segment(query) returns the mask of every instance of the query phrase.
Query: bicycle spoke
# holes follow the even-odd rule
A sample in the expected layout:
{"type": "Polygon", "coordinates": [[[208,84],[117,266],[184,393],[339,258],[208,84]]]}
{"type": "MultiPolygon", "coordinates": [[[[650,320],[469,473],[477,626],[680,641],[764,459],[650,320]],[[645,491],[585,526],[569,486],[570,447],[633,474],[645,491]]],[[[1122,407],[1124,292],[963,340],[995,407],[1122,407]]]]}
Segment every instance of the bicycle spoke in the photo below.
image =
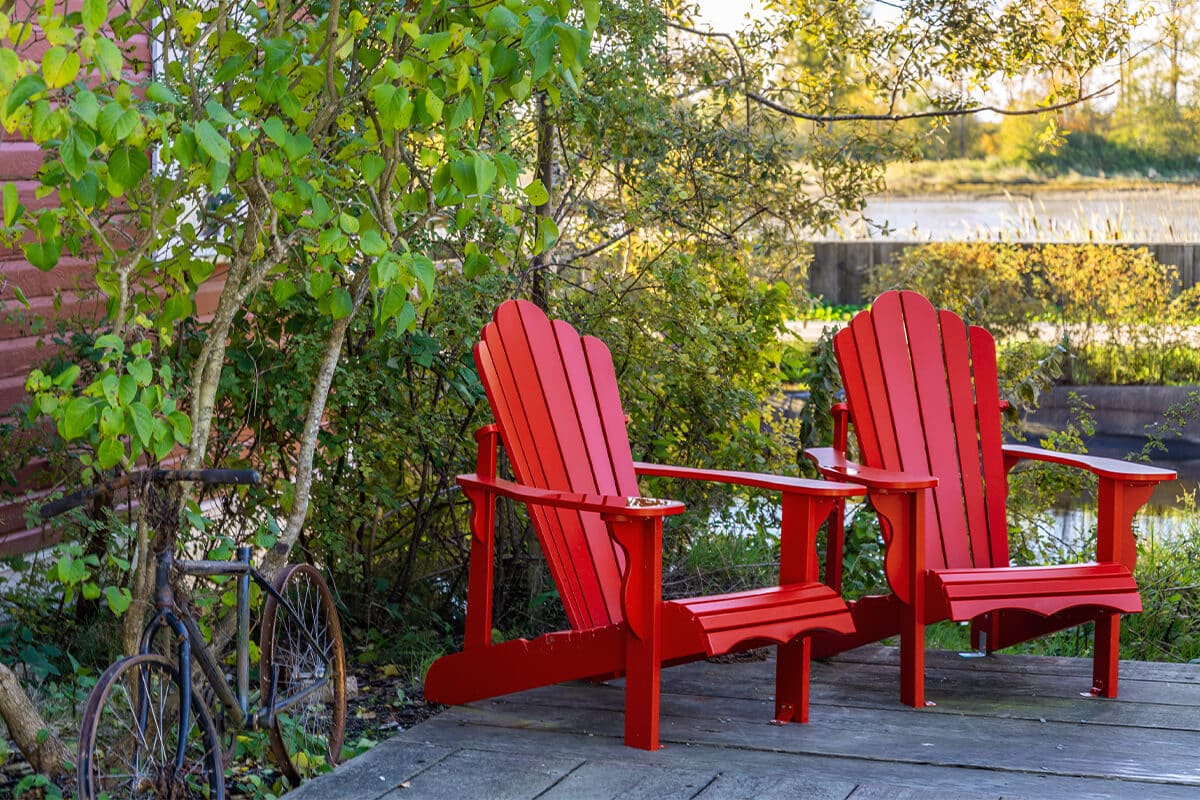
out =
{"type": "Polygon", "coordinates": [[[344,661],[339,625],[331,596],[319,573],[308,564],[289,568],[280,574],[276,586],[285,600],[287,608],[272,599],[264,613],[262,682],[265,693],[273,676],[276,682],[276,717],[271,731],[272,751],[293,785],[306,776],[335,764],[340,754],[345,712],[344,661]]]}
{"type": "Polygon", "coordinates": [[[188,800],[192,798],[223,798],[223,779],[212,721],[199,699],[193,695],[188,730],[181,731],[181,694],[175,667],[162,656],[144,655],[116,662],[102,677],[88,702],[81,731],[79,777],[81,796],[87,800],[106,795],[112,798],[188,800]],[[185,736],[184,761],[180,767],[175,766],[179,736],[185,736]]]}

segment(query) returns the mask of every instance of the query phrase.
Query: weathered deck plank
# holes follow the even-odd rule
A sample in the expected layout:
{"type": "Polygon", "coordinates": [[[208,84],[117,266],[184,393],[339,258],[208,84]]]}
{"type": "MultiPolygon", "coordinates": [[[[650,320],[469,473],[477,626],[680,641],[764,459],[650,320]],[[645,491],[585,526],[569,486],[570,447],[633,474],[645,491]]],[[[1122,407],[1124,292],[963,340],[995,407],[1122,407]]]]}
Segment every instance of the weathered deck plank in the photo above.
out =
{"type": "Polygon", "coordinates": [[[1200,789],[1200,665],[1123,663],[1121,698],[1107,701],[1078,696],[1091,674],[1089,660],[1011,656],[971,660],[948,653],[928,654],[928,693],[939,705],[918,711],[898,704],[895,650],[875,646],[814,665],[810,724],[777,726],[771,723],[774,662],[687,665],[663,671],[662,751],[649,753],[622,747],[623,691],[619,683],[546,687],[446,711],[292,794],[298,800],[398,800],[424,797],[569,798],[646,797],[679,798],[790,797],[837,800],[980,798],[1195,798],[1200,789]]]}

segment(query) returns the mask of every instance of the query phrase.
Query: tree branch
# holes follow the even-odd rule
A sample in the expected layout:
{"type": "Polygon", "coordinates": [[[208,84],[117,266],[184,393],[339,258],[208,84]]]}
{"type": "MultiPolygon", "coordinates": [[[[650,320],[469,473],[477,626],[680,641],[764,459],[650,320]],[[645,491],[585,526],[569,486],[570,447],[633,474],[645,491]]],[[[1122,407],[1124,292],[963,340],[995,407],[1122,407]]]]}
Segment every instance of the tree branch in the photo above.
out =
{"type": "Polygon", "coordinates": [[[747,96],[758,103],[786,116],[819,123],[850,121],[874,121],[893,122],[941,117],[957,117],[986,112],[990,112],[1005,116],[1022,116],[1048,113],[1071,107],[1106,94],[1120,82],[1114,81],[1097,90],[1073,99],[1049,105],[1014,109],[989,105],[982,105],[963,108],[951,108],[912,112],[879,114],[861,113],[839,114],[810,114],[793,109],[754,92],[747,92],[747,96]]]}

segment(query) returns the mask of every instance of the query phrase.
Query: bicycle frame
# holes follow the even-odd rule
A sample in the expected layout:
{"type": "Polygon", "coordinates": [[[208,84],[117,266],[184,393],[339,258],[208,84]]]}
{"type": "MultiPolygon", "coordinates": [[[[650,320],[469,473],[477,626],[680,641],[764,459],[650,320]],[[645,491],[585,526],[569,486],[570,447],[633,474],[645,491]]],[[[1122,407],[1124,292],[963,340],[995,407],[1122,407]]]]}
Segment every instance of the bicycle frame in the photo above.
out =
{"type": "MultiPolygon", "coordinates": [[[[143,630],[140,646],[140,653],[149,653],[155,636],[166,626],[178,637],[177,654],[181,696],[180,722],[182,731],[188,730],[190,725],[193,659],[197,661],[235,727],[256,730],[271,726],[276,714],[326,686],[329,678],[324,678],[276,705],[277,674],[269,675],[267,696],[260,699],[257,714],[249,708],[249,683],[250,585],[251,579],[276,600],[290,619],[301,622],[295,610],[264,576],[250,565],[250,547],[238,547],[233,561],[177,560],[169,550],[157,555],[155,578],[155,611],[143,630]],[[237,576],[236,611],[235,686],[231,686],[220,664],[209,648],[195,621],[189,613],[178,613],[170,578],[173,565],[184,574],[198,577],[237,576]]],[[[176,754],[176,767],[183,764],[186,741],[181,735],[176,754]]],[[[311,646],[319,648],[319,644],[303,626],[298,626],[311,646]]]]}

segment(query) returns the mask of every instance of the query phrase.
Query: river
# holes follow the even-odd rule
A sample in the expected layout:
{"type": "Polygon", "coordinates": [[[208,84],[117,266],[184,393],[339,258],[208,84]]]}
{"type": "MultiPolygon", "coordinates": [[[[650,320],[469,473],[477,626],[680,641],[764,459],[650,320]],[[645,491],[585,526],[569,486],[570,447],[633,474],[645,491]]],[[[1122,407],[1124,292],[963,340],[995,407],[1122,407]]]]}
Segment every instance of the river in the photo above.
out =
{"type": "Polygon", "coordinates": [[[1018,188],[992,195],[958,194],[899,196],[882,195],[869,198],[864,214],[873,224],[849,220],[843,223],[841,234],[845,239],[888,238],[942,241],[946,240],[999,239],[1026,241],[1084,241],[1189,242],[1200,241],[1200,187],[1167,185],[1160,189],[1099,190],[1024,192],[1018,188]]]}

